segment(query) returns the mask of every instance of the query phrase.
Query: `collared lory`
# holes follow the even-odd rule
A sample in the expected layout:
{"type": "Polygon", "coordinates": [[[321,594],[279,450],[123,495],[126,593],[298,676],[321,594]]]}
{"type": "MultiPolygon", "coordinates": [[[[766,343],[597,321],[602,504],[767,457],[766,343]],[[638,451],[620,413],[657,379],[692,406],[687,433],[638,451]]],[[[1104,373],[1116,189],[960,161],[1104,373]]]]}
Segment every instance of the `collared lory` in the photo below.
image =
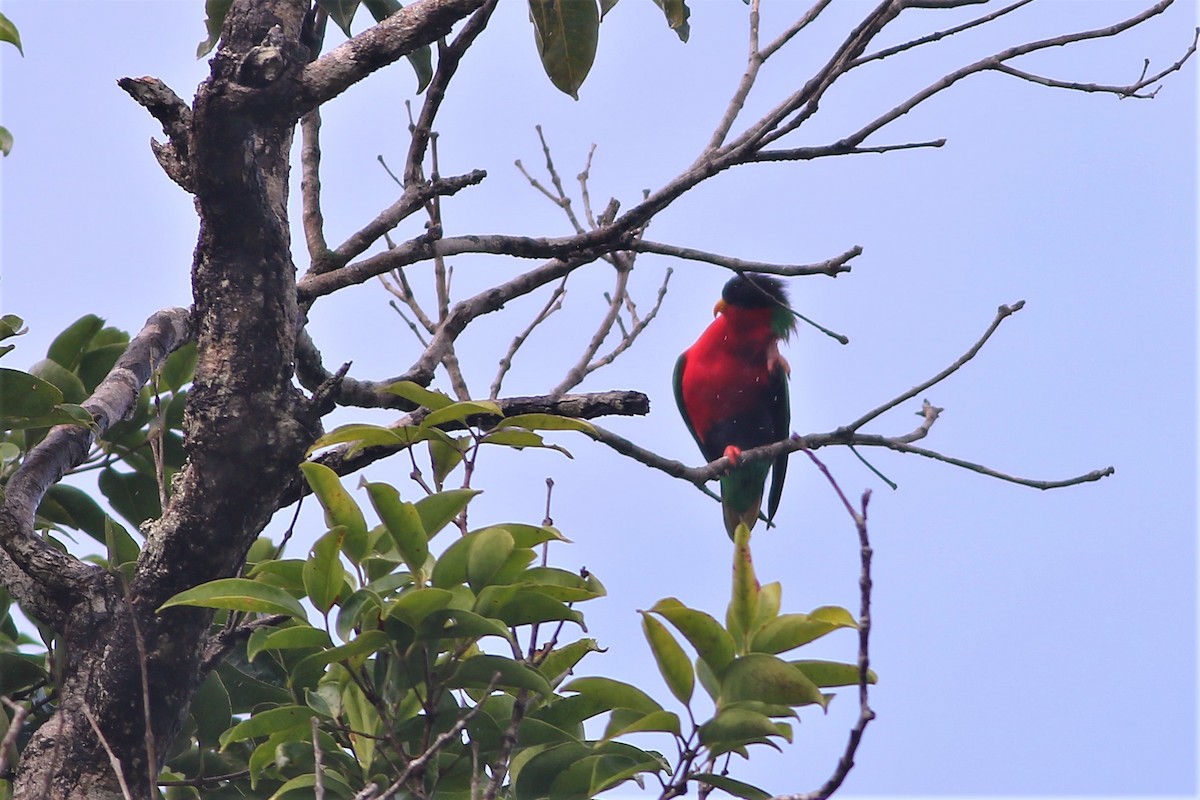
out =
{"type": "MultiPolygon", "coordinates": [[[[674,392],[684,421],[706,459],[712,461],[726,455],[737,462],[742,451],[782,440],[789,435],[790,413],[787,379],[791,368],[778,350],[779,339],[787,339],[795,329],[795,322],[782,281],[759,273],[740,273],[726,283],[714,311],[714,320],[695,343],[678,358],[674,374],[674,392]]],[[[752,528],[759,515],[768,471],[773,473],[767,508],[768,521],[775,515],[780,501],[787,465],[787,455],[781,455],[772,462],[761,460],[735,466],[720,480],[725,526],[732,539],[739,523],[752,528]]]]}

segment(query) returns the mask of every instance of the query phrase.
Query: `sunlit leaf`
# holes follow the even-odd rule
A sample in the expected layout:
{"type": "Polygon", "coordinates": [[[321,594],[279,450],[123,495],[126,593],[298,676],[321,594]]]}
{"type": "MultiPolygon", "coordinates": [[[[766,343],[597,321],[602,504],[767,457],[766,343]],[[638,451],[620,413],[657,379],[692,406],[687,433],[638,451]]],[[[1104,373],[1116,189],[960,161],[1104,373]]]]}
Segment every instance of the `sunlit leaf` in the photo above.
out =
{"type": "Polygon", "coordinates": [[[453,687],[486,687],[495,679],[497,688],[518,689],[525,689],[547,696],[553,694],[550,685],[540,673],[512,659],[493,655],[477,655],[463,661],[446,685],[453,687]]]}
{"type": "Polygon", "coordinates": [[[431,539],[464,510],[472,498],[480,493],[480,490],[468,489],[452,489],[430,495],[418,500],[415,505],[427,537],[431,539]]]}
{"type": "Polygon", "coordinates": [[[743,524],[739,524],[735,533],[735,542],[733,558],[733,580],[731,597],[726,616],[726,624],[740,652],[744,653],[748,651],[750,638],[753,633],[753,623],[758,610],[760,587],[755,575],[749,543],[751,531],[743,524]]]}
{"type": "Polygon", "coordinates": [[[347,528],[343,525],[338,525],[317,539],[310,551],[304,565],[302,575],[306,594],[316,609],[326,615],[342,591],[345,580],[345,572],[340,559],[340,555],[347,528]]]}
{"type": "Polygon", "coordinates": [[[672,694],[685,706],[690,703],[694,689],[695,677],[691,661],[682,648],[662,623],[648,612],[642,612],[643,631],[650,646],[659,670],[672,694]]]}
{"type": "Polygon", "coordinates": [[[444,608],[430,612],[421,622],[417,637],[423,640],[448,639],[474,639],[489,636],[497,636],[511,641],[512,635],[505,625],[493,619],[489,619],[467,610],[452,608],[444,608]]]}
{"type": "Polygon", "coordinates": [[[72,371],[51,359],[47,358],[35,363],[29,370],[30,374],[49,382],[58,388],[62,392],[63,398],[66,402],[78,404],[83,402],[87,397],[87,391],[79,377],[72,371]]]}
{"type": "Polygon", "coordinates": [[[405,592],[387,605],[387,614],[400,620],[416,631],[429,615],[448,606],[453,600],[453,593],[443,589],[431,588],[421,588],[405,592]]]}
{"type": "Polygon", "coordinates": [[[74,322],[55,337],[47,351],[47,358],[55,362],[67,370],[73,371],[79,364],[81,356],[87,349],[93,338],[104,327],[104,319],[92,314],[87,314],[74,322]]]}
{"type": "Polygon", "coordinates": [[[331,528],[345,525],[346,531],[342,544],[343,551],[353,563],[358,563],[367,555],[367,525],[361,509],[344,487],[336,473],[327,466],[313,462],[305,462],[299,466],[325,511],[326,524],[331,528]]]}
{"type": "Polygon", "coordinates": [[[432,412],[421,421],[420,426],[424,428],[430,428],[450,422],[463,422],[470,417],[482,415],[491,416],[502,416],[502,411],[497,402],[485,400],[483,401],[464,401],[456,402],[432,412]]]}
{"type": "Polygon", "coordinates": [[[582,614],[559,601],[540,593],[517,586],[489,586],[481,593],[475,610],[483,616],[497,619],[511,627],[544,622],[569,621],[576,623],[586,631],[582,614]]]}
{"type": "Polygon", "coordinates": [[[735,659],[722,676],[719,707],[745,700],[750,700],[770,704],[792,706],[818,704],[824,707],[827,702],[818,687],[799,670],[790,664],[772,655],[757,653],[752,653],[735,659]]]}
{"type": "Polygon", "coordinates": [[[252,636],[247,648],[247,658],[253,661],[259,653],[268,650],[323,649],[332,648],[332,642],[325,631],[303,624],[277,629],[258,629],[254,634],[263,633],[261,637],[252,636]]]}
{"type": "Polygon", "coordinates": [[[435,412],[450,405],[454,402],[447,394],[427,389],[412,381],[401,381],[386,386],[385,391],[408,400],[417,406],[427,408],[435,412]]]}
{"type": "Polygon", "coordinates": [[[222,749],[235,742],[253,738],[264,737],[282,730],[295,727],[306,722],[315,714],[309,707],[297,705],[287,705],[262,711],[229,729],[220,736],[220,742],[222,749]]]}
{"type": "Polygon", "coordinates": [[[582,638],[551,651],[538,665],[539,670],[555,687],[562,681],[588,652],[604,652],[595,639],[589,638],[582,638]]]}
{"type": "Polygon", "coordinates": [[[668,620],[689,641],[714,674],[719,676],[733,659],[735,654],[735,645],[732,637],[716,619],[704,612],[688,608],[675,598],[667,598],[658,602],[649,610],[668,620]]]}
{"type": "Polygon", "coordinates": [[[23,50],[22,45],[17,27],[4,15],[0,12],[0,42],[7,42],[13,44],[23,56],[23,50]]]}
{"type": "Polygon", "coordinates": [[[271,614],[282,614],[305,620],[307,615],[298,601],[282,589],[244,578],[229,578],[209,582],[176,594],[160,607],[159,611],[176,606],[192,606],[271,614]]]}
{"type": "Polygon", "coordinates": [[[576,679],[561,687],[561,691],[578,693],[599,699],[611,709],[620,708],[627,708],[646,713],[662,710],[661,706],[642,690],[627,683],[604,677],[585,677],[576,679]]]}
{"type": "Polygon", "coordinates": [[[791,728],[783,723],[777,723],[764,715],[744,709],[733,708],[721,710],[714,718],[700,726],[700,741],[715,752],[726,752],[737,747],[758,742],[769,743],[769,738],[778,736],[791,742],[791,728]]]}
{"type": "Polygon", "coordinates": [[[294,689],[309,688],[315,685],[327,666],[334,663],[343,662],[359,665],[371,654],[389,647],[390,640],[384,632],[379,630],[365,631],[351,642],[307,656],[292,668],[290,682],[294,689]]]}
{"type": "Polygon", "coordinates": [[[428,539],[417,507],[413,504],[401,500],[398,492],[393,486],[382,483],[366,483],[366,487],[370,501],[387,530],[399,553],[415,576],[420,573],[429,557],[428,539]]]}
{"type": "Polygon", "coordinates": [[[602,737],[607,740],[638,732],[662,732],[671,733],[677,736],[681,735],[681,722],[677,714],[663,710],[651,712],[647,714],[629,709],[614,709],[602,737]]]}
{"type": "Polygon", "coordinates": [[[492,430],[500,430],[508,428],[519,428],[529,430],[556,430],[577,431],[595,437],[595,428],[590,422],[580,419],[551,414],[537,413],[530,413],[508,417],[501,420],[494,426],[492,430]]]}
{"type": "MultiPolygon", "coordinates": [[[[858,665],[837,662],[814,660],[798,660],[789,662],[792,666],[802,672],[812,683],[821,688],[858,685],[860,674],[858,665]]],[[[874,684],[878,680],[874,670],[867,670],[868,683],[874,684]]]]}
{"type": "Polygon", "coordinates": [[[813,614],[820,613],[819,618],[809,614],[782,614],[763,626],[753,637],[750,649],[754,652],[777,654],[799,647],[840,628],[857,627],[853,619],[846,611],[844,616],[833,611],[819,609],[813,614]]]}

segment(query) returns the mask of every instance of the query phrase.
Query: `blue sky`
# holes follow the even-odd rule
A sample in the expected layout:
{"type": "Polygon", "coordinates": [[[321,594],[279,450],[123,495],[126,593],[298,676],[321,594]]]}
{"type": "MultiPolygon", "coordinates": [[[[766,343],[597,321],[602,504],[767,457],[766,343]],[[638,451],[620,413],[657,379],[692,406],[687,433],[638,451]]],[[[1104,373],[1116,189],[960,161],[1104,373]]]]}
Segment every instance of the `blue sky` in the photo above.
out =
{"type": "MultiPolygon", "coordinates": [[[[851,337],[845,348],[806,328],[791,341],[793,425],[799,433],[830,431],[941,370],[977,339],[1002,303],[1028,301],[970,365],[924,396],[945,410],[926,445],[1027,478],[1063,478],[1113,464],[1112,479],[1043,493],[908,456],[873,452],[871,461],[901,487],[893,493],[846,451],[820,452],[849,494],[872,488],[871,528],[875,557],[873,722],[844,791],[855,794],[1194,794],[1196,786],[1196,63],[1189,64],[1150,102],[1048,89],[995,74],[974,76],[922,105],[868,144],[948,138],[945,148],[732,169],[681,199],[652,224],[653,239],[762,261],[818,262],[861,244],[851,275],[792,279],[796,309],[851,337]]],[[[32,329],[5,363],[30,365],[62,327],[88,311],[134,331],[155,308],[189,303],[188,272],[197,228],[190,200],[161,173],[146,144],[159,126],[115,86],[120,76],[156,75],[189,99],[206,68],[192,56],[204,32],[201,0],[60,2],[6,0],[1,8],[21,29],[26,57],[4,47],[1,119],[17,138],[2,175],[2,311],[23,315],[32,329]]],[[[526,184],[511,162],[542,163],[534,126],[541,123],[569,184],[593,142],[592,198],[620,197],[626,207],[689,165],[712,131],[745,64],[745,6],[733,0],[692,0],[692,41],[680,44],[649,0],[623,0],[604,22],[598,59],[577,103],[553,90],[540,69],[522,4],[506,2],[462,69],[438,123],[443,175],[484,167],[490,178],[443,205],[448,231],[566,235],[566,219],[526,184]]],[[[721,615],[728,595],[729,548],[716,506],[689,487],[586,441],[561,437],[576,459],[535,452],[481,463],[474,520],[541,519],[546,475],[555,479],[553,519],[575,543],[552,554],[566,568],[587,565],[611,593],[588,612],[590,633],[611,649],[591,666],[668,696],[640,634],[637,611],[668,595],[721,615]]],[[[985,30],[881,63],[838,85],[793,144],[824,144],[852,131],[950,70],[1017,42],[1119,21],[1143,3],[1042,1],[985,30]]],[[[727,274],[717,268],[642,255],[632,280],[637,301],[648,309],[667,266],[676,268],[661,317],[628,354],[587,380],[581,389],[640,388],[653,400],[650,416],[604,423],[656,452],[697,465],[700,457],[673,407],[669,378],[675,357],[701,333],[727,274]]],[[[325,110],[324,199],[330,240],[340,241],[396,197],[375,156],[402,163],[413,75],[403,63],[352,89],[325,110]]],[[[777,530],[754,534],[759,578],[784,581],[784,610],[858,604],[855,531],[824,480],[802,457],[792,463],[777,530]]],[[[373,283],[318,303],[311,328],[330,365],[354,359],[353,375],[377,379],[403,371],[416,354],[410,334],[373,283]]],[[[1066,80],[1124,83],[1177,59],[1193,38],[1195,7],[1184,2],[1127,36],[1042,53],[1018,66],[1066,80]]],[[[556,383],[590,337],[612,277],[597,267],[574,279],[565,309],[530,339],[504,394],[540,394],[556,383]]],[[[763,750],[732,773],[776,793],[815,789],[832,768],[857,709],[849,691],[823,717],[809,711],[784,754],[763,750]]],[[[747,109],[762,111],[802,80],[869,4],[836,3],[778,64],[769,62],[747,109]]],[[[504,347],[546,300],[542,294],[515,302],[463,338],[460,352],[474,393],[484,395],[504,347]]],[[[453,261],[463,293],[512,275],[524,265],[488,256],[453,261]]],[[[908,11],[887,44],[979,14],[908,11]]],[[[916,399],[872,424],[871,432],[900,435],[915,427],[916,399]]],[[[764,2],[764,29],[783,27],[802,5],[764,2]]],[[[367,478],[404,484],[408,461],[373,466],[367,478]]],[[[853,660],[853,636],[831,636],[819,656],[853,660]]]]}

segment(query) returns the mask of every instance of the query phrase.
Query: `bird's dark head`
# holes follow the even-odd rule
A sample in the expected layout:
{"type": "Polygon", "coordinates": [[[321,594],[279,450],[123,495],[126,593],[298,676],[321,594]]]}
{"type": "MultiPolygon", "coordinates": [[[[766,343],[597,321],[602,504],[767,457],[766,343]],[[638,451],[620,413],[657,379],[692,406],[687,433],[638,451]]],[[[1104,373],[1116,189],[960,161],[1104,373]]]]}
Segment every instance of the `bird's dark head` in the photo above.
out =
{"type": "Polygon", "coordinates": [[[781,338],[788,338],[795,329],[795,319],[790,306],[785,284],[780,279],[760,273],[738,273],[724,285],[718,309],[728,306],[747,309],[771,309],[773,313],[771,323],[776,335],[781,338]]]}

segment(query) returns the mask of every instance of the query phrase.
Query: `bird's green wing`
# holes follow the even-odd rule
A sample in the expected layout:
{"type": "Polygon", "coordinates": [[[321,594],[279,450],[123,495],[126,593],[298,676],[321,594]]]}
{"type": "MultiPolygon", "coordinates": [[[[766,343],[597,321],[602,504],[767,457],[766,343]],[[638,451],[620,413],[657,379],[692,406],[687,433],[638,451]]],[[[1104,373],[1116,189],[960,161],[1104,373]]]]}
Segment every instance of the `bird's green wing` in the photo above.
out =
{"type": "MultiPolygon", "coordinates": [[[[772,394],[774,398],[774,405],[772,409],[773,441],[780,441],[790,435],[790,398],[787,373],[782,366],[777,366],[771,374],[772,394]]],[[[788,463],[788,454],[783,454],[775,459],[772,469],[771,487],[768,499],[767,510],[768,520],[772,520],[780,504],[788,463]]]]}
{"type": "Polygon", "coordinates": [[[682,385],[684,371],[686,366],[687,352],[679,356],[674,367],[673,380],[673,388],[676,401],[680,414],[687,428],[703,452],[703,444],[694,426],[684,402],[682,385]]]}

